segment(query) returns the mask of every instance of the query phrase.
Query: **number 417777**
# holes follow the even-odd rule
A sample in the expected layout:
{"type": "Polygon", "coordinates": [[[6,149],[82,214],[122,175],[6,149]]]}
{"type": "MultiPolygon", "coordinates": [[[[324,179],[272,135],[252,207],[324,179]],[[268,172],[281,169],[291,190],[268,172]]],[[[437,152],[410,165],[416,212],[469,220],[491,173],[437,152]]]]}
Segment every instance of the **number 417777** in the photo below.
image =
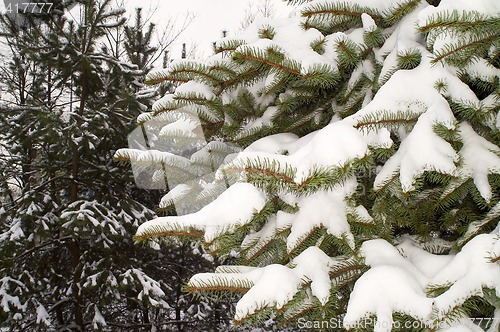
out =
{"type": "Polygon", "coordinates": [[[487,318],[489,317],[485,318],[469,318],[472,323],[474,323],[474,324],[484,328],[488,328],[495,324],[497,324],[498,326],[500,318],[496,317],[492,318],[487,318]]]}
{"type": "Polygon", "coordinates": [[[43,2],[22,2],[12,3],[5,0],[6,9],[6,13],[11,14],[11,13],[16,14],[42,14],[50,12],[54,4],[55,3],[43,2]]]}

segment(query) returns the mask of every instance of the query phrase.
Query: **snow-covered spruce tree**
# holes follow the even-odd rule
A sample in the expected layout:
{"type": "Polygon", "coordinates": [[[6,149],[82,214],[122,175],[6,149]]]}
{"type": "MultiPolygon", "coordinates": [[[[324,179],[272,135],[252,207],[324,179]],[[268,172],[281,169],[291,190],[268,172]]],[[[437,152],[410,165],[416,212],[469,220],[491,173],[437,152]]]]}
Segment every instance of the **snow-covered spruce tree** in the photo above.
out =
{"type": "Polygon", "coordinates": [[[493,0],[457,1],[390,0],[386,1],[295,0],[289,3],[301,4],[300,15],[286,19],[258,20],[238,37],[222,39],[216,46],[216,54],[203,61],[182,61],[147,76],[150,84],[167,81],[180,83],[175,92],[156,101],[152,112],[141,115],[138,120],[148,141],[148,149],[137,146],[117,151],[115,159],[131,161],[138,178],[148,178],[151,186],[169,185],[171,191],[161,200],[160,208],[178,211],[178,215],[152,219],[137,229],[137,242],[172,236],[204,242],[206,249],[226,262],[213,273],[194,274],[184,289],[195,295],[240,295],[234,319],[237,324],[250,324],[271,318],[285,326],[309,319],[327,330],[337,324],[349,330],[401,330],[444,331],[456,326],[471,331],[481,330],[468,318],[484,318],[482,327],[497,332],[500,319],[499,133],[500,77],[500,4],[493,0]]]}
{"type": "MultiPolygon", "coordinates": [[[[172,274],[167,267],[168,259],[159,251],[146,247],[133,246],[130,236],[141,220],[154,217],[154,213],[142,205],[137,198],[144,198],[132,184],[127,169],[111,162],[114,149],[126,144],[122,133],[133,129],[135,118],[142,107],[144,94],[137,100],[136,92],[146,70],[136,60],[117,56],[123,52],[123,40],[111,44],[112,37],[124,34],[123,9],[112,8],[112,1],[79,1],[72,21],[65,15],[63,6],[42,21],[38,19],[21,29],[6,16],[2,16],[2,32],[11,53],[3,59],[1,76],[5,91],[0,108],[1,201],[0,216],[0,329],[16,330],[85,330],[150,329],[173,326],[169,317],[171,310],[163,295],[171,290],[168,281],[157,281],[158,277],[172,274]]],[[[146,42],[136,50],[143,59],[151,56],[146,42]]]]}

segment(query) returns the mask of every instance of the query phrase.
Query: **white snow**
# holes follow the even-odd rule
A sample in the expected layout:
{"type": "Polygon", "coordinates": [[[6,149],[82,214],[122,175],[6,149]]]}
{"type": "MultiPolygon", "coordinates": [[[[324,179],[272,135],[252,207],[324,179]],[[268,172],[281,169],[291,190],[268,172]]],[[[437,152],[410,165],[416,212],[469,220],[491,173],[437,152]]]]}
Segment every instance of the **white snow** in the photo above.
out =
{"type": "Polygon", "coordinates": [[[187,138],[196,138],[205,139],[200,129],[198,133],[194,130],[199,128],[199,123],[189,121],[189,120],[180,119],[163,127],[162,128],[159,133],[160,136],[168,136],[177,131],[182,131],[184,136],[187,138]]]}
{"type": "Polygon", "coordinates": [[[165,195],[162,198],[159,205],[160,208],[164,208],[169,205],[173,204],[175,202],[179,199],[185,196],[191,189],[191,187],[185,184],[181,183],[173,188],[165,195]]]}
{"type": "Polygon", "coordinates": [[[484,59],[481,58],[469,63],[466,68],[462,69],[469,75],[473,78],[477,78],[486,81],[492,82],[495,78],[500,77],[500,69],[496,68],[489,63],[484,59]]]}
{"type": "Polygon", "coordinates": [[[499,174],[500,172],[500,150],[497,145],[493,144],[477,134],[468,123],[460,123],[459,133],[463,143],[463,147],[459,152],[463,160],[463,166],[461,170],[465,176],[473,177],[474,182],[482,197],[488,202],[492,199],[492,192],[491,187],[488,181],[488,174],[494,173],[499,174]]]}
{"type": "Polygon", "coordinates": [[[264,152],[272,154],[276,154],[282,151],[287,150],[287,147],[298,140],[298,136],[294,134],[288,133],[279,134],[267,136],[254,142],[245,149],[245,151],[250,152],[264,152]]]}
{"type": "Polygon", "coordinates": [[[161,289],[161,285],[158,281],[153,279],[146,274],[141,270],[137,268],[131,268],[121,275],[123,284],[127,284],[138,283],[141,290],[137,296],[138,300],[143,301],[147,300],[152,306],[158,306],[160,305],[168,308],[168,304],[162,299],[165,295],[164,291],[161,289]]]}
{"type": "MultiPolygon", "coordinates": [[[[313,169],[323,166],[334,166],[341,167],[350,162],[363,157],[369,153],[367,141],[363,136],[361,132],[357,130],[348,122],[337,122],[326,126],[318,131],[296,140],[293,136],[281,134],[277,136],[266,137],[262,141],[258,140],[238,155],[225,167],[229,169],[235,165],[244,164],[249,160],[264,160],[273,161],[279,164],[281,169],[285,170],[288,166],[296,170],[296,175],[294,180],[298,185],[307,178],[313,169]],[[258,151],[256,148],[264,145],[269,146],[264,148],[268,152],[258,151]],[[288,155],[278,155],[271,152],[288,151],[288,155]]],[[[381,135],[385,135],[384,131],[381,135]]],[[[384,137],[388,138],[388,134],[384,137]]]]}
{"type": "MultiPolygon", "coordinates": [[[[498,1],[494,0],[445,0],[440,2],[437,7],[429,6],[419,12],[419,19],[417,25],[423,27],[432,24],[432,20],[440,16],[454,14],[460,17],[466,14],[476,14],[487,18],[498,17],[500,14],[500,5],[498,1]]],[[[474,42],[473,34],[461,33],[460,37],[455,34],[443,32],[443,29],[437,29],[430,32],[427,38],[428,43],[436,53],[445,53],[449,49],[448,46],[460,43],[474,42]]],[[[471,65],[477,69],[484,66],[471,65]]],[[[481,57],[474,57],[474,63],[481,57]]]]}
{"type": "Polygon", "coordinates": [[[424,319],[430,315],[431,311],[432,299],[426,297],[426,295],[421,286],[409,272],[399,267],[387,265],[389,266],[378,266],[374,267],[360,277],[356,283],[350,297],[347,314],[344,319],[344,327],[348,328],[352,326],[356,326],[357,322],[368,314],[376,314],[377,318],[377,323],[375,331],[379,332],[392,330],[393,321],[392,316],[392,312],[399,312],[408,314],[418,319],[424,319]]]}
{"type": "Polygon", "coordinates": [[[363,223],[368,224],[375,224],[375,222],[373,218],[365,207],[361,205],[357,206],[353,208],[351,207],[347,207],[348,214],[350,214],[354,215],[360,219],[363,223]]]}
{"type": "MultiPolygon", "coordinates": [[[[166,94],[166,95],[156,101],[155,102],[152,107],[153,114],[157,113],[160,109],[166,108],[168,104],[169,105],[175,102],[173,94],[166,94]]],[[[144,113],[140,115],[144,118],[141,118],[141,122],[143,122],[142,120],[150,121],[149,111],[148,113],[144,113]]],[[[139,122],[139,118],[138,121],[136,122],[139,122]]]]}
{"type": "MultiPolygon", "coordinates": [[[[350,4],[355,5],[353,4],[363,7],[372,8],[379,11],[380,13],[397,6],[399,4],[404,3],[404,0],[350,0],[350,4]]],[[[305,4],[303,9],[312,7],[315,5],[320,4],[341,3],[345,2],[342,0],[312,0],[314,1],[309,1],[305,4]]]]}
{"type": "Polygon", "coordinates": [[[385,164],[377,176],[374,183],[374,187],[377,191],[399,171],[399,177],[403,191],[406,192],[414,190],[414,180],[426,171],[434,171],[445,174],[453,174],[456,168],[455,164],[459,158],[457,154],[450,144],[436,134],[433,130],[433,124],[427,113],[420,116],[413,130],[403,142],[398,150],[385,164]]]}
{"type": "Polygon", "coordinates": [[[414,241],[406,237],[397,247],[403,257],[413,264],[425,277],[429,278],[433,276],[441,270],[453,259],[454,255],[438,255],[432,254],[423,249],[416,245],[414,241]]]}
{"type": "Polygon", "coordinates": [[[36,312],[37,314],[36,319],[36,323],[38,324],[42,324],[46,326],[51,326],[50,319],[50,317],[47,311],[43,305],[41,304],[40,303],[37,307],[36,312]]]}
{"type": "Polygon", "coordinates": [[[315,166],[336,166],[340,167],[357,158],[361,158],[368,154],[368,148],[367,144],[361,137],[360,132],[355,129],[348,123],[341,122],[337,122],[326,126],[312,135],[311,139],[305,140],[304,145],[300,144],[302,140],[298,141],[295,149],[290,149],[290,155],[291,163],[297,166],[297,175],[295,181],[299,183],[305,179],[309,173],[311,168],[315,166]]]}
{"type": "Polygon", "coordinates": [[[364,242],[362,246],[362,253],[371,269],[358,279],[350,298],[347,312],[344,321],[344,327],[355,326],[362,319],[372,314],[377,316],[377,320],[380,324],[378,331],[390,331],[392,324],[392,313],[397,311],[405,313],[426,324],[432,324],[434,317],[441,318],[451,310],[472,296],[482,294],[483,287],[495,290],[498,297],[500,288],[500,266],[492,262],[490,258],[500,256],[500,237],[496,234],[485,234],[477,236],[465,245],[457,255],[434,255],[419,249],[411,239],[404,239],[397,249],[384,240],[372,240],[364,242]],[[426,291],[430,286],[452,286],[436,298],[427,297],[426,291]]]}
{"type": "Polygon", "coordinates": [[[370,32],[374,31],[377,27],[375,22],[371,16],[369,14],[363,13],[361,16],[362,21],[365,32],[370,32]]]}
{"type": "Polygon", "coordinates": [[[301,28],[301,18],[297,16],[292,18],[278,19],[262,18],[258,19],[251,25],[247,29],[242,35],[237,38],[246,41],[245,45],[238,48],[237,52],[247,53],[250,50],[258,50],[265,51],[270,47],[281,50],[287,58],[298,63],[302,73],[305,73],[316,65],[330,65],[334,63],[332,56],[333,52],[326,52],[321,55],[315,52],[310,46],[313,41],[324,37],[318,30],[314,29],[305,30],[301,28]],[[266,39],[259,39],[259,31],[270,27],[275,31],[275,35],[272,40],[266,39]]]}
{"type": "Polygon", "coordinates": [[[432,113],[432,120],[440,123],[452,129],[455,120],[446,100],[443,97],[435,88],[436,82],[440,81],[445,82],[447,87],[445,96],[449,96],[454,100],[463,102],[467,101],[474,105],[479,103],[478,99],[466,84],[462,82],[456,77],[440,66],[433,66],[427,58],[423,56],[421,64],[416,68],[412,70],[399,70],[382,86],[374,97],[372,102],[351,117],[358,123],[362,123],[363,118],[371,115],[392,114],[409,111],[418,114],[422,114],[434,106],[438,109],[432,113]]]}
{"type": "MultiPolygon", "coordinates": [[[[500,202],[492,207],[490,211],[486,214],[485,218],[481,220],[472,221],[468,226],[466,233],[456,242],[460,246],[462,245],[472,237],[478,234],[484,225],[491,222],[500,216],[500,202]]],[[[500,222],[496,229],[490,234],[495,234],[495,233],[500,235],[500,222]]]]}
{"type": "Polygon", "coordinates": [[[211,88],[207,85],[206,84],[195,81],[192,80],[183,84],[182,84],[176,88],[174,96],[177,95],[187,94],[194,93],[201,96],[207,100],[214,99],[215,95],[211,88]]]}
{"type": "Polygon", "coordinates": [[[326,304],[330,297],[330,290],[332,286],[330,276],[331,269],[334,265],[334,260],[327,255],[320,249],[314,246],[308,248],[293,260],[292,264],[295,265],[294,272],[301,276],[304,276],[311,281],[311,288],[312,294],[319,300],[322,305],[326,304]]]}
{"type": "Polygon", "coordinates": [[[242,242],[241,247],[242,250],[249,249],[246,253],[246,259],[250,258],[259,253],[260,250],[270,241],[275,237],[278,229],[277,224],[277,216],[272,216],[266,223],[259,231],[252,233],[248,234],[242,242]]]}
{"type": "MultiPolygon", "coordinates": [[[[308,234],[316,227],[325,227],[329,233],[338,238],[345,237],[350,247],[354,249],[354,238],[350,230],[350,226],[347,222],[346,211],[346,205],[344,201],[344,196],[334,190],[329,192],[323,191],[319,191],[310,195],[300,199],[298,204],[299,210],[296,214],[293,221],[290,234],[287,238],[287,248],[289,252],[293,250],[304,235],[308,234]]],[[[355,190],[355,184],[345,191],[352,192],[355,190]]],[[[341,188],[337,189],[342,192],[341,188]]]]}
{"type": "Polygon", "coordinates": [[[160,229],[166,231],[170,231],[179,228],[193,228],[205,231],[205,241],[209,243],[224,231],[231,229],[249,222],[253,214],[261,210],[265,203],[265,195],[252,185],[247,183],[237,183],[230,187],[214,201],[203,208],[200,211],[182,216],[160,217],[149,221],[141,225],[136,232],[137,237],[147,233],[147,229],[160,229]]]}
{"type": "Polygon", "coordinates": [[[101,326],[106,326],[107,324],[102,314],[97,306],[94,306],[94,316],[92,322],[95,329],[97,329],[101,326]]]}
{"type": "Polygon", "coordinates": [[[268,107],[262,116],[262,117],[258,118],[251,122],[243,128],[245,130],[262,127],[263,126],[271,126],[273,117],[277,112],[278,111],[277,107],[273,106],[269,107],[268,107]]]}
{"type": "Polygon", "coordinates": [[[440,271],[430,280],[430,284],[445,285],[452,285],[449,289],[434,300],[434,309],[440,317],[456,306],[461,304],[470,297],[476,295],[482,295],[482,288],[485,287],[495,290],[496,296],[500,296],[500,267],[498,264],[491,262],[491,257],[500,257],[500,236],[492,234],[482,234],[477,236],[467,243],[457,255],[440,271]]]}
{"type": "Polygon", "coordinates": [[[3,312],[11,312],[11,306],[19,310],[25,310],[27,306],[27,303],[22,304],[18,296],[12,295],[8,293],[13,292],[17,288],[23,290],[27,290],[26,286],[21,282],[10,277],[5,276],[0,279],[0,304],[3,312]]]}
{"type": "Polygon", "coordinates": [[[301,282],[300,277],[294,273],[287,267],[277,264],[272,264],[260,269],[257,269],[248,273],[248,277],[254,285],[238,302],[236,308],[235,321],[253,313],[262,307],[271,306],[275,306],[279,309],[292,298],[301,282]]]}
{"type": "Polygon", "coordinates": [[[231,266],[218,269],[215,273],[201,273],[192,277],[188,284],[196,287],[208,284],[219,283],[221,279],[226,287],[251,287],[238,302],[234,319],[239,320],[269,306],[274,306],[279,309],[299,291],[299,286],[307,281],[311,281],[312,294],[324,304],[328,301],[331,285],[329,273],[336,262],[318,248],[312,247],[307,249],[294,259],[290,267],[274,264],[263,267],[255,268],[243,266],[231,266]]]}

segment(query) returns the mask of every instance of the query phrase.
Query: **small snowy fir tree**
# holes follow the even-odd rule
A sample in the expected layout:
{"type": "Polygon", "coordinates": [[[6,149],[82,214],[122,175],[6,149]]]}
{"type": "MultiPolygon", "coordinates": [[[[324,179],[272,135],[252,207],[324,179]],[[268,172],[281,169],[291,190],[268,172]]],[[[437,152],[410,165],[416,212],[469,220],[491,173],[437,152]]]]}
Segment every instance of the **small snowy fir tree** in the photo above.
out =
{"type": "Polygon", "coordinates": [[[233,295],[237,297],[235,324],[254,324],[271,319],[284,326],[297,327],[301,321],[317,322],[324,330],[339,328],[357,331],[421,330],[426,331],[498,331],[500,320],[500,150],[499,146],[500,66],[500,4],[497,0],[387,0],[290,0],[301,8],[290,18],[257,20],[238,37],[224,39],[216,44],[216,54],[203,61],[180,61],[148,75],[148,83],[177,82],[177,91],[158,100],[151,111],[137,118],[146,142],[117,151],[115,159],[131,161],[137,179],[150,187],[167,187],[171,191],[160,201],[160,207],[178,214],[151,220],[138,227],[135,240],[142,241],[173,236],[203,242],[207,251],[225,262],[212,273],[194,274],[184,289],[193,295],[233,295]]]}

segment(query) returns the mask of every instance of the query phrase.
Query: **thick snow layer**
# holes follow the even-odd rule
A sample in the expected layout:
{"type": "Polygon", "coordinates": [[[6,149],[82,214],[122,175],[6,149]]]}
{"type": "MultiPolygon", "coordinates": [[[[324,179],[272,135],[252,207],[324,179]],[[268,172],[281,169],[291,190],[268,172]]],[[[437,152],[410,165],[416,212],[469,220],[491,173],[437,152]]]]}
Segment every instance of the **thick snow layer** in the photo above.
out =
{"type": "Polygon", "coordinates": [[[223,232],[233,228],[238,225],[242,225],[250,221],[253,214],[262,209],[265,203],[265,195],[252,185],[247,183],[238,183],[231,186],[214,201],[197,212],[181,216],[160,217],[149,221],[141,225],[136,232],[136,236],[140,236],[146,234],[148,229],[158,229],[159,232],[166,231],[171,231],[179,228],[184,229],[193,228],[205,231],[205,241],[210,242],[223,232]]]}
{"type": "MultiPolygon", "coordinates": [[[[458,160],[458,156],[449,143],[445,141],[434,133],[433,128],[434,124],[441,124],[451,129],[455,127],[455,119],[446,100],[435,87],[437,82],[443,83],[446,87],[444,94],[454,100],[478,105],[479,101],[471,89],[443,67],[431,65],[428,58],[423,57],[421,65],[410,71],[401,70],[395,73],[381,88],[369,104],[350,118],[362,128],[372,122],[384,117],[396,123],[401,114],[413,113],[417,120],[412,132],[403,141],[399,150],[384,166],[378,175],[374,185],[375,189],[382,187],[385,182],[394,176],[394,172],[399,172],[401,184],[405,191],[410,191],[414,189],[413,181],[425,171],[437,171],[442,173],[451,174],[455,171],[455,164],[458,160]]],[[[408,114],[402,120],[408,119],[408,114]]]]}
{"type": "Polygon", "coordinates": [[[448,104],[441,94],[435,87],[437,82],[443,82],[446,86],[446,95],[453,100],[467,102],[476,105],[480,102],[471,89],[448,71],[440,66],[435,66],[430,63],[430,60],[423,55],[421,64],[416,68],[412,70],[399,70],[382,86],[374,97],[372,102],[351,117],[359,124],[363,124],[363,119],[370,116],[379,118],[383,114],[395,114],[407,112],[411,112],[417,114],[422,114],[432,107],[438,108],[437,112],[433,112],[431,120],[446,126],[452,128],[455,120],[448,104]]]}
{"type": "Polygon", "coordinates": [[[452,285],[447,291],[437,297],[434,302],[434,308],[440,316],[448,312],[456,306],[461,304],[470,297],[476,295],[482,295],[482,288],[486,287],[496,291],[496,296],[500,296],[500,266],[491,261],[492,257],[500,257],[500,237],[496,234],[482,234],[477,236],[467,243],[457,255],[440,271],[431,279],[430,283],[437,285],[452,285]]]}
{"type": "Polygon", "coordinates": [[[192,286],[199,287],[209,284],[221,284],[221,279],[225,287],[234,288],[251,287],[249,291],[239,300],[236,309],[235,319],[238,320],[254,313],[258,310],[270,306],[281,307],[292,298],[301,282],[300,277],[294,273],[291,269],[285,266],[277,264],[273,264],[262,268],[243,270],[236,268],[238,272],[206,273],[201,273],[194,276],[189,280],[188,284],[192,286]]]}
{"type": "Polygon", "coordinates": [[[160,208],[164,208],[174,203],[180,199],[182,199],[186,194],[190,192],[191,188],[189,185],[182,183],[173,188],[165,195],[162,198],[159,205],[160,208]]]}
{"type": "Polygon", "coordinates": [[[321,249],[313,246],[308,248],[293,260],[292,264],[295,265],[294,271],[300,276],[304,276],[311,281],[311,290],[313,295],[320,301],[322,305],[325,305],[329,299],[330,295],[330,290],[332,286],[330,278],[330,272],[332,267],[334,267],[334,260],[323,252],[321,249]]]}
{"type": "MultiPolygon", "coordinates": [[[[325,227],[328,233],[338,238],[345,237],[349,245],[354,249],[354,238],[350,230],[346,215],[346,204],[343,199],[347,194],[342,195],[335,190],[330,192],[320,191],[300,199],[298,204],[299,210],[296,214],[291,227],[291,232],[287,239],[287,247],[288,251],[293,250],[304,236],[310,233],[316,227],[325,227]]],[[[356,182],[350,189],[351,193],[355,190],[356,182]]],[[[342,188],[337,189],[342,193],[342,188]]]]}
{"type": "Polygon", "coordinates": [[[159,133],[159,136],[167,136],[174,134],[179,131],[183,131],[183,139],[196,138],[204,139],[203,133],[202,133],[199,122],[198,123],[189,121],[189,120],[180,119],[163,127],[162,128],[159,133]],[[200,130],[196,131],[197,128],[200,128],[200,130]]]}
{"type": "Polygon", "coordinates": [[[298,136],[294,134],[288,133],[283,133],[281,134],[271,135],[260,139],[254,142],[245,149],[245,151],[252,152],[265,152],[267,153],[276,154],[288,149],[286,148],[291,145],[298,140],[298,136]]]}
{"type": "Polygon", "coordinates": [[[374,267],[360,277],[356,283],[350,297],[347,314],[344,319],[344,327],[356,326],[356,322],[365,317],[367,313],[376,314],[377,318],[377,327],[374,331],[391,331],[393,321],[392,316],[392,312],[399,312],[408,314],[420,320],[425,320],[431,313],[432,299],[426,297],[426,295],[420,284],[415,279],[410,272],[398,267],[389,265],[387,266],[378,266],[374,267]]]}
{"type": "Polygon", "coordinates": [[[325,166],[329,165],[341,166],[357,158],[361,158],[368,154],[368,146],[357,130],[356,130],[348,123],[338,122],[329,125],[316,132],[310,141],[305,144],[294,151],[290,151],[290,157],[293,163],[298,165],[298,182],[303,179],[313,165],[325,166]],[[330,143],[335,141],[335,144],[330,143]]]}
{"type": "MultiPolygon", "coordinates": [[[[166,94],[166,95],[154,102],[153,106],[152,107],[153,113],[157,112],[161,109],[163,109],[168,105],[175,102],[173,94],[166,94]]],[[[145,121],[150,120],[146,115],[144,119],[145,121]]],[[[151,113],[147,113],[145,114],[149,114],[151,113]]]]}
{"type": "Polygon", "coordinates": [[[351,161],[363,157],[368,154],[368,145],[362,138],[359,132],[348,123],[338,122],[329,125],[316,132],[310,141],[302,146],[298,144],[295,151],[290,148],[290,157],[291,163],[297,167],[297,176],[295,181],[299,183],[306,178],[312,166],[336,166],[340,167],[351,161]]]}
{"type": "MultiPolygon", "coordinates": [[[[335,63],[334,53],[327,44],[325,48],[326,52],[320,55],[312,49],[310,45],[313,41],[325,38],[317,29],[303,29],[301,23],[302,17],[296,17],[292,18],[280,19],[261,18],[252,23],[242,35],[237,38],[246,41],[245,45],[238,48],[237,52],[247,53],[250,50],[255,50],[265,51],[271,47],[279,50],[284,53],[286,58],[295,61],[299,64],[302,73],[305,73],[315,66],[320,65],[325,65],[330,66],[335,63]],[[259,39],[259,31],[270,28],[275,32],[273,39],[259,39]]],[[[334,70],[332,65],[331,69],[334,70]]]]}
{"type": "Polygon", "coordinates": [[[365,13],[364,12],[361,16],[362,21],[365,32],[370,32],[374,31],[377,27],[375,22],[371,16],[365,13]]]}
{"type": "Polygon", "coordinates": [[[380,266],[392,266],[408,271],[417,284],[419,284],[423,291],[429,279],[415,266],[408,260],[404,258],[396,248],[386,241],[381,239],[365,241],[361,248],[361,253],[365,259],[365,263],[371,267],[380,266]]]}
{"type": "Polygon", "coordinates": [[[286,303],[298,292],[301,285],[308,281],[311,282],[312,295],[318,298],[321,303],[325,304],[329,298],[331,283],[329,275],[331,269],[336,262],[317,247],[309,247],[293,260],[290,267],[274,264],[257,268],[242,266],[230,266],[219,269],[214,273],[203,273],[193,276],[188,284],[195,287],[202,287],[208,285],[221,284],[225,287],[232,288],[251,287],[240,300],[236,307],[235,319],[240,320],[266,307],[273,306],[279,309],[286,303]]]}
{"type": "Polygon", "coordinates": [[[204,98],[209,100],[215,98],[215,95],[211,88],[207,85],[196,81],[189,81],[189,82],[182,84],[176,88],[175,93],[174,95],[187,94],[191,93],[195,93],[204,97],[204,98]]]}
{"type": "MultiPolygon", "coordinates": [[[[257,141],[234,158],[232,162],[227,165],[228,169],[235,165],[244,164],[249,160],[265,160],[277,162],[283,170],[288,166],[296,169],[296,175],[294,181],[299,184],[306,179],[312,170],[318,167],[325,166],[331,167],[333,166],[342,167],[347,163],[363,157],[369,153],[368,146],[368,142],[375,140],[370,136],[365,136],[347,121],[333,123],[313,133],[298,139],[285,134],[267,137],[262,140],[257,141]],[[274,154],[278,151],[287,151],[289,155],[280,155],[274,154]],[[258,151],[257,148],[267,144],[263,151],[258,151]]],[[[382,141],[389,139],[387,132],[380,133],[384,139],[377,139],[382,141]]]]}
{"type": "Polygon", "coordinates": [[[490,142],[477,134],[469,124],[464,122],[460,124],[459,131],[463,146],[459,153],[462,157],[463,163],[462,171],[466,177],[473,177],[474,183],[482,196],[488,203],[492,197],[492,192],[491,187],[488,181],[488,175],[492,173],[500,174],[500,150],[497,145],[490,142]]]}
{"type": "Polygon", "coordinates": [[[413,240],[409,239],[404,239],[397,247],[403,257],[404,257],[418,269],[425,277],[429,278],[433,276],[441,270],[453,259],[454,255],[438,255],[432,254],[417,246],[413,240]]]}
{"type": "Polygon", "coordinates": [[[500,69],[496,68],[489,63],[484,59],[480,58],[468,64],[464,71],[473,78],[477,78],[482,80],[492,82],[495,78],[500,77],[500,69]]]}
{"type": "Polygon", "coordinates": [[[400,24],[399,24],[394,27],[395,31],[391,34],[379,50],[375,49],[374,52],[377,59],[383,66],[379,77],[379,83],[385,83],[387,79],[398,67],[398,63],[397,56],[409,52],[419,51],[424,56],[428,56],[428,53],[425,48],[421,44],[421,34],[415,29],[418,19],[418,15],[419,11],[429,5],[425,1],[421,1],[418,8],[403,18],[400,24]]]}
{"type": "MultiPolygon", "coordinates": [[[[347,312],[344,321],[344,327],[354,326],[363,318],[370,315],[376,315],[380,326],[379,331],[390,331],[393,312],[403,312],[427,324],[432,324],[434,318],[440,318],[472,296],[482,294],[483,287],[495,290],[498,297],[500,290],[500,266],[491,261],[492,257],[500,257],[500,236],[496,234],[483,234],[476,237],[465,245],[457,255],[437,255],[431,254],[421,249],[409,238],[404,239],[397,248],[382,239],[367,241],[363,243],[361,252],[367,265],[372,268],[358,279],[350,298],[347,312]],[[426,292],[429,287],[436,286],[446,287],[450,285],[450,288],[435,298],[428,297],[426,292]]],[[[445,331],[452,331],[453,327],[445,331]]]]}
{"type": "Polygon", "coordinates": [[[433,131],[433,124],[428,113],[420,116],[413,130],[403,142],[398,150],[385,164],[377,176],[374,183],[374,187],[377,191],[399,171],[399,177],[403,191],[407,192],[415,189],[414,184],[414,180],[420,176],[426,171],[434,171],[446,174],[453,174],[456,168],[455,164],[459,158],[452,146],[433,131]]]}
{"type": "Polygon", "coordinates": [[[300,276],[294,273],[287,267],[277,264],[272,264],[261,269],[255,270],[249,273],[250,280],[255,284],[241,299],[236,306],[235,320],[238,320],[254,312],[262,307],[271,306],[275,306],[279,309],[293,297],[297,290],[301,282],[300,276]]]}

